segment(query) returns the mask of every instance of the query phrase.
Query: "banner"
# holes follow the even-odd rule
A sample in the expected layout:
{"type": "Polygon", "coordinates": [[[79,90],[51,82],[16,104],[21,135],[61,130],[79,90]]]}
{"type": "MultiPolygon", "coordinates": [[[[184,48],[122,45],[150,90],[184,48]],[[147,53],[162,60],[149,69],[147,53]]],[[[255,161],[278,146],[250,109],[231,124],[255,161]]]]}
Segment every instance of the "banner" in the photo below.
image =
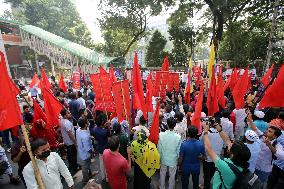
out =
{"type": "Polygon", "coordinates": [[[76,71],[74,71],[73,74],[72,78],[73,82],[73,89],[78,90],[80,90],[80,72],[76,71]]]}
{"type": "Polygon", "coordinates": [[[113,83],[112,90],[114,99],[115,107],[119,122],[123,121],[124,120],[130,121],[130,97],[129,86],[129,82],[128,80],[125,80],[121,81],[113,83]]]}
{"type": "Polygon", "coordinates": [[[156,76],[154,88],[154,96],[156,97],[160,97],[164,99],[166,95],[166,91],[168,78],[169,76],[169,72],[161,71],[157,71],[156,74],[156,76]]]}
{"type": "Polygon", "coordinates": [[[179,91],[179,79],[180,81],[179,77],[179,73],[173,72],[171,74],[170,72],[168,76],[167,91],[171,91],[169,92],[173,91],[174,88],[176,90],[174,91],[179,91]]]}
{"type": "Polygon", "coordinates": [[[109,112],[113,112],[115,111],[113,99],[111,91],[111,84],[109,78],[109,74],[107,73],[98,73],[96,74],[90,74],[91,81],[93,86],[93,89],[96,95],[96,109],[102,111],[109,112]]]}

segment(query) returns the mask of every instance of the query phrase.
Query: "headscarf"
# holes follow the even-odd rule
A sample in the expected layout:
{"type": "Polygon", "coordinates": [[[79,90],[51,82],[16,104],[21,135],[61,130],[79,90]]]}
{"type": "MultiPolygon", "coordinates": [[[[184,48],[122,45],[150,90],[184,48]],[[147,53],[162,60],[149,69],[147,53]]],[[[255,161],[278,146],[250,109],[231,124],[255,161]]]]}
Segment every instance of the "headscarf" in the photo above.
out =
{"type": "Polygon", "coordinates": [[[160,155],[156,147],[156,145],[148,140],[147,136],[145,131],[141,130],[137,135],[137,140],[134,140],[131,144],[131,149],[135,163],[137,163],[146,176],[150,178],[155,172],[156,170],[160,168],[160,155]]]}

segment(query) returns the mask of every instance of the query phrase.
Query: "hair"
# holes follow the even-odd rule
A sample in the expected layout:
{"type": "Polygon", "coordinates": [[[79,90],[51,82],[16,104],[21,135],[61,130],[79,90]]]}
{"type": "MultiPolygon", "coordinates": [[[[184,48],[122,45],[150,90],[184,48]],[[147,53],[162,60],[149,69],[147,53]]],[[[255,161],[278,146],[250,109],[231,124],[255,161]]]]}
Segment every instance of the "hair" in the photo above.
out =
{"type": "Polygon", "coordinates": [[[44,138],[39,138],[35,139],[35,140],[31,142],[31,149],[33,153],[40,147],[45,145],[49,142],[44,138]]]}
{"type": "Polygon", "coordinates": [[[111,151],[116,151],[118,149],[120,142],[119,143],[119,138],[117,136],[113,136],[109,138],[108,141],[108,146],[111,151]]]}
{"type": "Polygon", "coordinates": [[[23,105],[23,110],[27,109],[28,108],[30,107],[27,105],[23,105]]]}
{"type": "Polygon", "coordinates": [[[76,94],[77,93],[73,92],[71,93],[70,94],[70,98],[72,99],[76,99],[76,94]]]}
{"type": "Polygon", "coordinates": [[[198,133],[198,132],[197,128],[196,128],[192,126],[188,127],[187,135],[191,138],[196,138],[198,133]]]}
{"type": "Polygon", "coordinates": [[[107,117],[105,113],[101,113],[97,115],[96,114],[95,122],[98,127],[100,127],[107,121],[107,117]]]}
{"type": "Polygon", "coordinates": [[[176,118],[178,122],[182,122],[183,118],[184,118],[184,114],[180,112],[178,112],[175,114],[175,118],[176,118]]]}
{"type": "Polygon", "coordinates": [[[144,116],[142,115],[139,119],[139,123],[142,125],[146,125],[147,122],[144,116]]]}
{"type": "Polygon", "coordinates": [[[68,111],[67,109],[62,109],[60,113],[63,118],[67,115],[68,111]]]}
{"type": "Polygon", "coordinates": [[[172,106],[169,104],[167,104],[165,108],[165,112],[168,113],[170,113],[172,110],[172,106]]]}
{"type": "Polygon", "coordinates": [[[277,138],[282,134],[281,129],[277,128],[279,127],[273,126],[268,127],[271,128],[273,131],[274,129],[274,134],[276,137],[277,138]]]}
{"type": "Polygon", "coordinates": [[[227,118],[229,118],[231,113],[231,112],[229,109],[225,109],[222,113],[222,117],[227,118]]]}
{"type": "Polygon", "coordinates": [[[82,97],[83,96],[81,92],[82,91],[78,91],[77,93],[78,97],[82,97]]]}
{"type": "Polygon", "coordinates": [[[172,117],[171,117],[167,119],[167,124],[170,129],[173,129],[176,125],[176,119],[172,117]]]}
{"type": "Polygon", "coordinates": [[[241,141],[235,141],[232,146],[230,150],[230,153],[234,155],[233,156],[231,159],[233,163],[237,166],[242,167],[240,168],[247,169],[249,167],[249,163],[248,162],[251,156],[251,154],[249,148],[241,141]]]}
{"type": "Polygon", "coordinates": [[[279,114],[278,118],[279,116],[279,118],[284,120],[284,111],[280,111],[279,114]]]}
{"type": "Polygon", "coordinates": [[[115,123],[113,126],[113,130],[115,134],[117,134],[121,132],[121,127],[120,123],[115,123]]]}
{"type": "Polygon", "coordinates": [[[86,126],[88,122],[87,118],[83,116],[79,118],[77,124],[78,122],[79,127],[82,128],[86,127],[86,126]]]}
{"type": "Polygon", "coordinates": [[[82,189],[102,189],[100,184],[96,183],[97,182],[93,179],[92,179],[90,180],[89,180],[85,187],[82,189]]]}
{"type": "Polygon", "coordinates": [[[25,116],[25,121],[28,123],[32,123],[33,121],[33,115],[31,113],[27,113],[25,116]]]}

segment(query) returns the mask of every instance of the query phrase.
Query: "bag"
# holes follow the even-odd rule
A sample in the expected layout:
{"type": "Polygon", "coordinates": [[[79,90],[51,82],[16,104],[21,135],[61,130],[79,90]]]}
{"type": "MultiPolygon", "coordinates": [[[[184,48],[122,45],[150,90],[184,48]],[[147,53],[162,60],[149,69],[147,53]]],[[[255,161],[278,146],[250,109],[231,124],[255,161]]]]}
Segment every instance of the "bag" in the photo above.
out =
{"type": "Polygon", "coordinates": [[[225,161],[228,165],[232,171],[233,171],[237,178],[232,189],[259,189],[263,188],[263,184],[260,180],[257,175],[251,172],[247,169],[241,172],[236,166],[231,163],[225,161]]]}

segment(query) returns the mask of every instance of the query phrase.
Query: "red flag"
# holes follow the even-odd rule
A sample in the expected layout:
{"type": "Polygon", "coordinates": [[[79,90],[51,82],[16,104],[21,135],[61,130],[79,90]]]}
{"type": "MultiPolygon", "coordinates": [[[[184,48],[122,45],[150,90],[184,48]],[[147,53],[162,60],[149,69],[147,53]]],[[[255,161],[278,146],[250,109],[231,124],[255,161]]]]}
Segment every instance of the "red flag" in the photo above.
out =
{"type": "Polygon", "coordinates": [[[11,80],[8,74],[6,67],[6,63],[4,57],[4,55],[1,51],[0,68],[0,76],[1,74],[0,81],[1,85],[0,90],[0,129],[1,131],[6,130],[19,125],[23,124],[20,108],[18,103],[15,97],[16,96],[16,92],[14,88],[11,84],[11,80]]]}
{"type": "Polygon", "coordinates": [[[44,96],[43,94],[44,102],[44,107],[47,119],[47,126],[53,127],[59,124],[59,116],[60,112],[63,108],[63,106],[50,91],[45,88],[44,91],[44,96]]]}
{"type": "Polygon", "coordinates": [[[187,104],[190,104],[190,93],[191,85],[190,87],[191,82],[190,77],[190,73],[188,70],[188,75],[187,79],[188,77],[187,84],[184,94],[184,99],[187,104]]]}
{"type": "Polygon", "coordinates": [[[159,136],[159,113],[160,107],[160,103],[158,100],[156,107],[155,113],[154,114],[152,123],[151,127],[149,131],[150,132],[149,141],[150,141],[156,144],[156,145],[158,144],[159,136]]]}
{"type": "Polygon", "coordinates": [[[224,86],[224,91],[227,90],[227,89],[229,86],[231,82],[231,79],[232,75],[230,75],[230,76],[227,80],[224,86]]]}
{"type": "Polygon", "coordinates": [[[218,101],[221,107],[224,108],[225,108],[225,104],[224,91],[224,84],[222,76],[222,69],[219,69],[218,76],[218,80],[217,91],[218,101]]]}
{"type": "Polygon", "coordinates": [[[86,76],[86,75],[83,71],[82,76],[83,84],[84,86],[88,86],[88,82],[86,76]]]}
{"type": "Polygon", "coordinates": [[[235,104],[236,109],[240,109],[244,107],[245,105],[244,97],[247,91],[248,82],[249,78],[248,73],[248,66],[245,71],[241,77],[236,84],[232,93],[235,104]]]}
{"type": "Polygon", "coordinates": [[[247,87],[247,91],[250,90],[251,86],[252,73],[249,74],[249,75],[247,87]]]}
{"type": "Polygon", "coordinates": [[[191,125],[197,128],[198,129],[198,133],[201,133],[201,121],[200,121],[202,109],[203,97],[204,85],[205,84],[201,83],[201,87],[198,95],[197,102],[195,107],[195,111],[191,121],[191,125]]]}
{"type": "Polygon", "coordinates": [[[212,75],[209,89],[208,94],[207,101],[208,115],[210,116],[214,116],[215,113],[219,111],[217,95],[218,95],[217,92],[217,88],[216,84],[215,73],[214,66],[211,67],[213,67],[212,70],[212,75]]]}
{"type": "Polygon", "coordinates": [[[272,64],[272,65],[265,75],[263,77],[261,80],[262,83],[264,87],[268,87],[267,86],[269,83],[271,79],[271,75],[273,71],[274,67],[274,64],[272,64]]]}
{"type": "Polygon", "coordinates": [[[271,86],[269,86],[264,95],[261,101],[260,100],[259,108],[272,107],[284,107],[284,100],[283,96],[284,86],[284,65],[282,65],[280,69],[276,79],[274,81],[271,86]]]}
{"type": "Polygon", "coordinates": [[[64,81],[64,77],[62,73],[60,79],[59,84],[59,88],[63,90],[65,93],[69,90],[68,89],[64,81]]]}
{"type": "Polygon", "coordinates": [[[41,119],[46,123],[47,123],[47,119],[46,115],[41,108],[36,100],[33,101],[34,113],[33,118],[33,122],[35,122],[39,119],[41,119]]]}
{"type": "Polygon", "coordinates": [[[146,85],[146,111],[149,112],[153,112],[153,109],[152,100],[154,88],[153,89],[152,77],[150,73],[147,78],[146,85]]]}
{"type": "Polygon", "coordinates": [[[238,80],[238,70],[235,68],[232,73],[231,76],[229,87],[230,87],[231,91],[233,91],[236,84],[238,80]]]}
{"type": "Polygon", "coordinates": [[[40,81],[37,74],[34,74],[34,75],[31,82],[29,87],[32,88],[34,87],[32,86],[38,85],[38,84],[40,81]]]}
{"type": "Polygon", "coordinates": [[[112,84],[112,83],[117,81],[116,78],[113,67],[111,66],[109,73],[110,80],[111,84],[112,84]]]}
{"type": "Polygon", "coordinates": [[[101,65],[99,68],[100,73],[107,74],[107,72],[101,65]]]}
{"type": "Polygon", "coordinates": [[[169,64],[168,55],[166,55],[166,57],[164,59],[164,63],[162,65],[162,71],[169,71],[169,64]]]}
{"type": "Polygon", "coordinates": [[[134,62],[133,70],[132,81],[133,93],[134,97],[133,102],[133,107],[134,109],[138,109],[142,110],[144,117],[147,118],[147,116],[145,106],[144,94],[142,82],[141,73],[138,62],[138,58],[137,53],[135,53],[134,62]]]}
{"type": "Polygon", "coordinates": [[[49,90],[51,89],[51,85],[45,72],[43,68],[42,70],[42,73],[41,78],[42,76],[41,81],[41,88],[42,86],[41,90],[44,91],[44,87],[45,88],[49,90]]]}

